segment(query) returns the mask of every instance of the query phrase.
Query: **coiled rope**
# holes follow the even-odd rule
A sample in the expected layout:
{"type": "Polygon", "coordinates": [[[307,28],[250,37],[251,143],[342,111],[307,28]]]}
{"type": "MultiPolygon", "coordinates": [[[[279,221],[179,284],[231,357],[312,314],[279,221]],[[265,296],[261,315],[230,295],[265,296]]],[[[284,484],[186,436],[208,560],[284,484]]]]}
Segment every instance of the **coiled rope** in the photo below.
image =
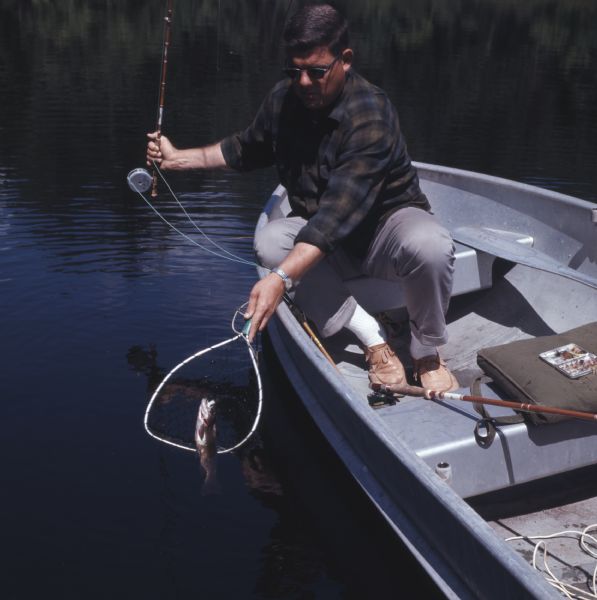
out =
{"type": "Polygon", "coordinates": [[[564,537],[573,537],[578,538],[580,547],[584,552],[592,557],[597,559],[597,538],[587,532],[597,529],[597,524],[591,524],[581,531],[577,530],[565,530],[553,534],[543,535],[525,536],[527,535],[509,537],[504,541],[527,540],[540,540],[535,546],[533,554],[533,566],[536,570],[547,573],[546,580],[561,592],[568,598],[589,599],[593,599],[597,598],[597,564],[593,572],[591,585],[592,591],[587,591],[565,582],[558,578],[552,571],[547,562],[547,558],[548,552],[545,540],[564,537]],[[540,550],[543,550],[543,571],[538,566],[540,550]]]}

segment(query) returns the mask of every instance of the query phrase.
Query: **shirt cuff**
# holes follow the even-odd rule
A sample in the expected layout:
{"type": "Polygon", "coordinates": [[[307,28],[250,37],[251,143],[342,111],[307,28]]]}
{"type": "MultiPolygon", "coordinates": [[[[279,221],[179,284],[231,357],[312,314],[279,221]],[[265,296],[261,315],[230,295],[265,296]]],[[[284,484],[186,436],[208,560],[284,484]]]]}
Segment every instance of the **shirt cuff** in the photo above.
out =
{"type": "Polygon", "coordinates": [[[240,144],[238,141],[238,136],[235,134],[223,139],[220,143],[220,147],[225,161],[228,167],[235,170],[241,170],[242,166],[240,144]]]}
{"type": "Polygon", "coordinates": [[[329,241],[322,233],[307,223],[299,232],[295,238],[294,244],[301,242],[310,244],[318,248],[327,255],[335,249],[329,241]]]}

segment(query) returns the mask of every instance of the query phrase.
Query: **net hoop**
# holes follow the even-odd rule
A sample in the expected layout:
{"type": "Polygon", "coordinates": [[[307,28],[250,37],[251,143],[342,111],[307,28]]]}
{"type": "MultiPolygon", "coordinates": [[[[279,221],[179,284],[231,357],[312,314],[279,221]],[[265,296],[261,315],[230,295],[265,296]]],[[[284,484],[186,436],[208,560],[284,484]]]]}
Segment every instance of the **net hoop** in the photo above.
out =
{"type": "Polygon", "coordinates": [[[256,377],[257,390],[258,394],[258,404],[255,418],[251,428],[244,438],[234,445],[228,448],[218,447],[217,454],[224,454],[232,452],[245,444],[255,432],[259,423],[261,415],[263,402],[263,391],[261,377],[259,371],[256,352],[248,339],[248,328],[246,324],[242,331],[238,331],[234,324],[235,320],[240,314],[240,308],[235,313],[232,322],[232,329],[237,333],[233,337],[201,350],[189,356],[175,366],[162,380],[153,393],[147,406],[144,417],[144,426],[146,431],[151,437],[169,445],[192,452],[196,452],[196,449],[185,446],[159,436],[154,433],[149,427],[148,422],[150,412],[157,397],[164,386],[168,381],[179,369],[208,352],[224,346],[233,342],[241,338],[246,343],[256,377]]]}

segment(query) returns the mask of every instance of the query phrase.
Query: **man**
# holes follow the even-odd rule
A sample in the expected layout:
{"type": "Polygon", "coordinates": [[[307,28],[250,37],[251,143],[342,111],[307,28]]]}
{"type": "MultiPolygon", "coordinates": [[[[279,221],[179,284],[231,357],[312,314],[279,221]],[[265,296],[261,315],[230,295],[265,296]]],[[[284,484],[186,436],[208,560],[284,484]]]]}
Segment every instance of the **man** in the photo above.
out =
{"type": "Polygon", "coordinates": [[[395,108],[382,90],[373,86],[352,70],[353,52],[350,48],[346,19],[329,5],[306,5],[291,18],[284,31],[287,79],[278,83],[265,98],[252,124],[245,130],[211,146],[181,150],[174,147],[165,136],[158,145],[156,133],[148,134],[148,164],[154,160],[165,170],[230,168],[242,171],[275,165],[283,185],[288,191],[292,213],[268,224],[254,241],[257,258],[273,272],[255,284],[250,295],[246,318],[252,318],[250,339],[263,330],[287,289],[295,291],[295,300],[326,338],[346,326],[361,341],[367,362],[371,387],[399,392],[406,384],[405,368],[387,343],[385,329],[356,303],[343,282],[349,277],[364,273],[376,277],[402,281],[412,334],[410,347],[416,377],[424,388],[444,391],[456,389],[459,385],[439,356],[437,347],[447,341],[445,316],[451,292],[454,255],[454,245],[448,233],[431,214],[428,200],[420,190],[417,174],[408,155],[395,108]]]}

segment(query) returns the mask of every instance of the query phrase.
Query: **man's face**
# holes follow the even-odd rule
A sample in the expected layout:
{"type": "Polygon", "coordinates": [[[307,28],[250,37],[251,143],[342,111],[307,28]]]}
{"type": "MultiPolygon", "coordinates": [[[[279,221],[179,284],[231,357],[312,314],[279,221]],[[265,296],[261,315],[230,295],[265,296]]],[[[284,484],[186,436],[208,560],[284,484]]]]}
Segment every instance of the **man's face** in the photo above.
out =
{"type": "Polygon", "coordinates": [[[331,105],[341,92],[345,82],[345,74],[349,70],[352,59],[352,51],[348,49],[344,50],[340,56],[334,56],[327,47],[321,47],[307,53],[294,55],[289,58],[287,66],[302,69],[307,69],[311,67],[330,67],[320,79],[313,76],[306,70],[302,70],[298,76],[294,79],[292,85],[295,92],[306,108],[312,110],[319,110],[331,105]]]}

